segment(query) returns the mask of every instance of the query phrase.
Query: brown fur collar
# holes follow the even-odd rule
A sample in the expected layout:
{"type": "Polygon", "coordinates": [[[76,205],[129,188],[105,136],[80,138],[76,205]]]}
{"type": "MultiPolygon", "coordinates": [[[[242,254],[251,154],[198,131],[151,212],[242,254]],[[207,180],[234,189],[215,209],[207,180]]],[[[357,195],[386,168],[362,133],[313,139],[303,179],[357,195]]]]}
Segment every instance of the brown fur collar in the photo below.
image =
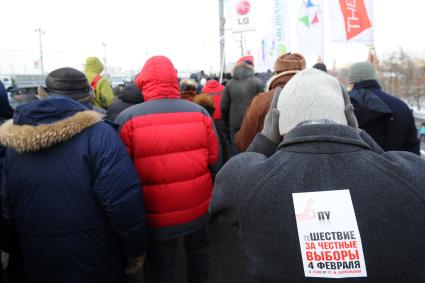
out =
{"type": "MultiPolygon", "coordinates": [[[[295,74],[299,72],[298,70],[289,70],[291,71],[286,71],[276,74],[269,79],[266,84],[265,90],[266,92],[276,87],[276,85],[273,87],[271,87],[271,84],[275,81],[282,77],[288,76],[289,74],[289,78],[293,78],[291,77],[295,75],[295,74]]],[[[286,85],[286,82],[285,83],[286,85]]]]}
{"type": "Polygon", "coordinates": [[[198,94],[200,95],[196,95],[193,99],[193,102],[198,104],[202,106],[207,106],[215,108],[214,107],[214,102],[212,96],[211,96],[207,94],[198,94]]]}
{"type": "Polygon", "coordinates": [[[181,91],[180,94],[181,98],[186,100],[193,101],[193,98],[197,95],[196,92],[197,91],[188,90],[190,91],[181,91]]]}
{"type": "Polygon", "coordinates": [[[102,115],[94,111],[86,110],[87,111],[78,112],[72,116],[62,120],[49,124],[44,124],[36,126],[28,125],[17,125],[13,124],[13,120],[9,120],[0,127],[0,143],[5,146],[10,147],[19,152],[32,152],[51,147],[53,145],[66,141],[79,133],[102,120],[102,115]]]}

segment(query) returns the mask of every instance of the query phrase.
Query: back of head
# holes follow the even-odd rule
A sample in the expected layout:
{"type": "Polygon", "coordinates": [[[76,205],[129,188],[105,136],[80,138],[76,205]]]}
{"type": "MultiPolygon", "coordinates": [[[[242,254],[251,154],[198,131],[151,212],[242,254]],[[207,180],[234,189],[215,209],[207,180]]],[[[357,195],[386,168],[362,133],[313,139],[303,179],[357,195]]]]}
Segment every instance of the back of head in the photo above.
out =
{"type": "Polygon", "coordinates": [[[319,70],[320,70],[324,72],[327,72],[327,68],[325,64],[323,63],[317,63],[311,67],[319,70]]]}
{"type": "Polygon", "coordinates": [[[348,79],[350,83],[356,83],[367,80],[377,80],[376,75],[375,69],[374,65],[366,61],[364,62],[358,62],[352,65],[349,71],[349,75],[348,79]]]}
{"type": "Polygon", "coordinates": [[[128,83],[123,86],[121,91],[118,96],[123,101],[129,103],[136,104],[140,103],[144,101],[142,92],[136,86],[134,82],[129,82],[131,83],[128,83]]]}
{"type": "Polygon", "coordinates": [[[198,75],[196,73],[192,73],[189,78],[193,80],[197,83],[199,80],[198,79],[198,75]]]}
{"type": "Polygon", "coordinates": [[[241,80],[254,76],[254,70],[252,66],[243,62],[236,65],[233,70],[233,78],[236,80],[241,80]]]}
{"type": "Polygon", "coordinates": [[[279,119],[279,130],[281,135],[285,135],[300,123],[305,121],[316,120],[330,120],[339,124],[348,125],[345,113],[345,105],[340,83],[333,77],[323,72],[316,69],[307,69],[296,74],[286,85],[282,91],[278,100],[277,108],[280,114],[279,119]]]}
{"type": "Polygon", "coordinates": [[[98,74],[100,74],[104,69],[104,67],[101,61],[96,57],[89,57],[86,59],[85,68],[85,72],[92,72],[98,74]]]}
{"type": "Polygon", "coordinates": [[[196,91],[197,87],[197,84],[195,80],[191,79],[185,79],[180,82],[180,90],[183,91],[196,91]]]}
{"type": "Polygon", "coordinates": [[[251,55],[248,55],[244,56],[239,59],[238,58],[237,64],[245,63],[246,64],[252,66],[250,67],[254,67],[254,57],[251,55]]]}
{"type": "Polygon", "coordinates": [[[81,72],[73,68],[67,67],[63,67],[55,70],[48,74],[45,83],[46,87],[40,87],[38,93],[39,97],[54,96],[66,96],[74,100],[81,102],[88,102],[92,99],[94,94],[89,85],[86,76],[81,72]]]}
{"type": "Polygon", "coordinates": [[[299,70],[303,70],[306,66],[306,62],[304,57],[300,54],[296,53],[290,53],[290,52],[282,55],[277,58],[274,65],[274,69],[275,73],[279,73],[287,71],[299,70]]]}
{"type": "Polygon", "coordinates": [[[145,101],[153,99],[170,98],[178,98],[180,97],[177,73],[170,59],[164,56],[154,56],[147,60],[143,68],[137,76],[136,79],[136,86],[142,91],[145,101]]]}

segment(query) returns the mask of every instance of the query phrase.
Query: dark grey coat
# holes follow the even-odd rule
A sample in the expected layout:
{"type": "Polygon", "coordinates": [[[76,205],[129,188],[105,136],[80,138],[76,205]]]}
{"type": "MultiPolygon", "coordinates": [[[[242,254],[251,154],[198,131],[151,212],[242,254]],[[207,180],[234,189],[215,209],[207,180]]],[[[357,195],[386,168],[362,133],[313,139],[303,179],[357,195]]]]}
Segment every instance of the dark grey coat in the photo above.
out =
{"type": "Polygon", "coordinates": [[[254,76],[254,72],[252,68],[246,65],[240,65],[235,67],[234,74],[234,78],[227,83],[224,90],[221,101],[222,118],[225,126],[236,129],[239,129],[245,112],[254,96],[263,91],[264,89],[264,83],[258,78],[254,76]]]}
{"type": "MultiPolygon", "coordinates": [[[[249,152],[240,154],[228,161],[217,176],[210,208],[212,214],[220,214],[239,227],[240,236],[245,250],[248,275],[248,282],[335,282],[335,280],[306,278],[304,274],[296,224],[292,193],[349,189],[353,204],[362,241],[368,278],[341,279],[342,282],[425,282],[425,161],[412,153],[404,152],[385,152],[375,153],[353,128],[340,125],[302,125],[290,131],[275,153],[269,158],[259,153],[249,152]]],[[[253,143],[250,150],[258,148],[255,144],[267,139],[259,134],[253,143]]]]}
{"type": "Polygon", "coordinates": [[[133,82],[124,87],[118,95],[110,107],[107,109],[105,118],[107,121],[114,122],[117,116],[124,110],[132,106],[143,102],[144,100],[143,96],[140,90],[136,86],[133,82]]]}

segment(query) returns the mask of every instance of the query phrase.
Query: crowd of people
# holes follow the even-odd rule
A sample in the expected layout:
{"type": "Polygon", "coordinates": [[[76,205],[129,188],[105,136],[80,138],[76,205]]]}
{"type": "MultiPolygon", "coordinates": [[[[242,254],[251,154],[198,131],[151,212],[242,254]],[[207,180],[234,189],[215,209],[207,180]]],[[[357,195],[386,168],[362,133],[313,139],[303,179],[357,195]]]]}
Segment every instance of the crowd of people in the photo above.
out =
{"type": "Polygon", "coordinates": [[[49,73],[43,86],[39,87],[37,96],[13,109],[9,104],[7,94],[0,82],[1,204],[1,249],[9,254],[8,266],[0,281],[37,283],[54,282],[127,282],[131,275],[142,273],[144,282],[174,282],[178,241],[183,240],[187,282],[209,282],[211,260],[208,227],[212,216],[238,228],[246,262],[245,282],[307,282],[315,278],[321,281],[340,279],[344,282],[425,282],[425,256],[423,252],[425,213],[425,161],[420,158],[420,140],[411,109],[400,99],[384,91],[379,85],[374,64],[365,61],[353,64],[349,74],[350,90],[327,72],[326,66],[319,62],[309,69],[303,54],[285,53],[276,58],[273,72],[262,78],[256,75],[253,60],[245,58],[239,62],[225,82],[203,72],[179,79],[171,60],[163,55],[149,58],[133,81],[113,89],[106,76],[102,76],[103,65],[97,57],[87,58],[84,73],[69,67],[59,68],[49,73]],[[299,196],[306,196],[306,202],[299,202],[299,196]],[[338,206],[339,200],[350,205],[338,206]]]}

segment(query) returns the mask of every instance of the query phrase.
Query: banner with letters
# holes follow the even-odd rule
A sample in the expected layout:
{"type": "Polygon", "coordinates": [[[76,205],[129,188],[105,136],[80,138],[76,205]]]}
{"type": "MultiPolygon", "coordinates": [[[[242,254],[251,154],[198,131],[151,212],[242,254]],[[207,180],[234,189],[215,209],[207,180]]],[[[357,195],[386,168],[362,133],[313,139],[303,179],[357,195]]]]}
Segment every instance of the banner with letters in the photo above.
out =
{"type": "Polygon", "coordinates": [[[372,0],[331,0],[331,11],[332,42],[355,42],[373,44],[374,42],[374,29],[372,0]]]}
{"type": "Polygon", "coordinates": [[[231,23],[232,32],[239,32],[252,31],[256,29],[255,24],[255,0],[229,0],[225,2],[227,11],[228,19],[231,23]]]}

